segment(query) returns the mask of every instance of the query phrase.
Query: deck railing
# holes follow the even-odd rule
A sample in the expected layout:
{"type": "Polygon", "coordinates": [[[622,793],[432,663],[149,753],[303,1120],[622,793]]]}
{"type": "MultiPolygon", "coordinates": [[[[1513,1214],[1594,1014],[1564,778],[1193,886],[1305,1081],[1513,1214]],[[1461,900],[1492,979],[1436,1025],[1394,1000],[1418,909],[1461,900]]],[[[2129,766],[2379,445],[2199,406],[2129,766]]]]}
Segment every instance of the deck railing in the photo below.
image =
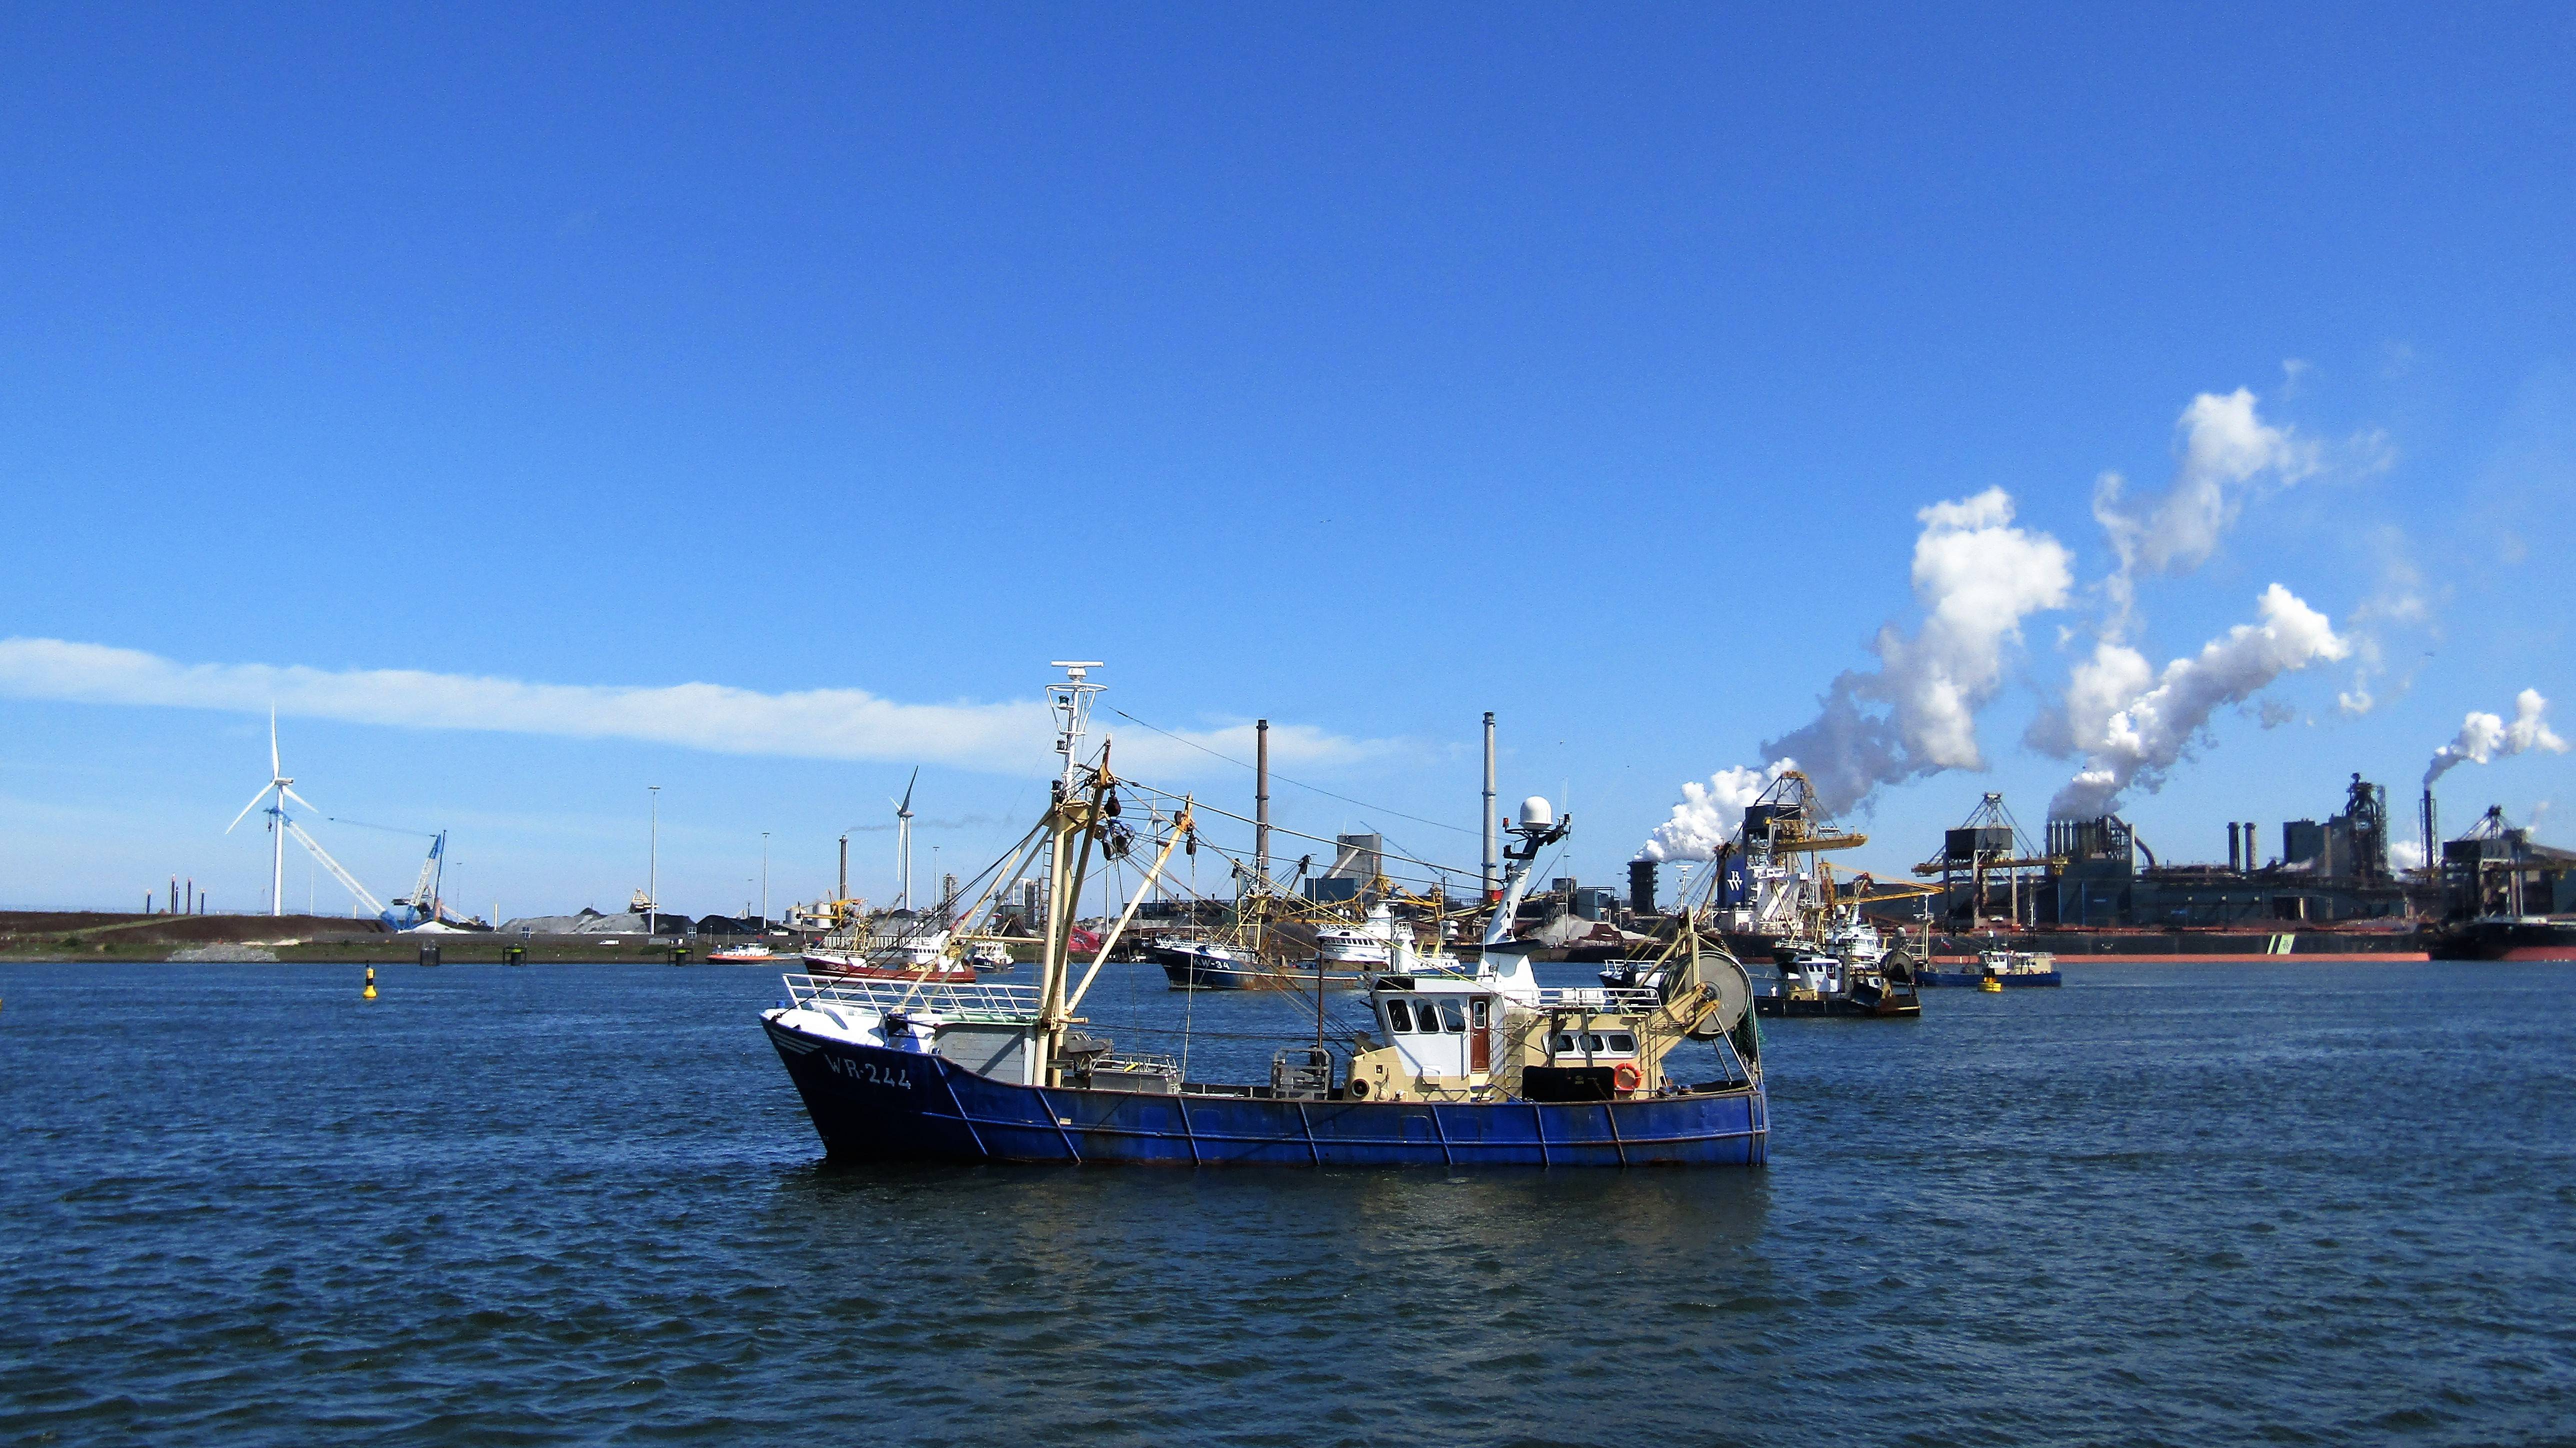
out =
{"type": "Polygon", "coordinates": [[[792,1002],[798,1006],[833,1005],[883,1012],[899,1011],[938,1015],[954,1019],[1020,1022],[1037,1016],[1041,988],[1032,984],[954,983],[790,974],[784,978],[792,1002]]]}
{"type": "Polygon", "coordinates": [[[1537,1007],[1542,1011],[1651,1012],[1661,1003],[1661,995],[1656,989],[1644,987],[1572,987],[1541,989],[1537,1007]]]}

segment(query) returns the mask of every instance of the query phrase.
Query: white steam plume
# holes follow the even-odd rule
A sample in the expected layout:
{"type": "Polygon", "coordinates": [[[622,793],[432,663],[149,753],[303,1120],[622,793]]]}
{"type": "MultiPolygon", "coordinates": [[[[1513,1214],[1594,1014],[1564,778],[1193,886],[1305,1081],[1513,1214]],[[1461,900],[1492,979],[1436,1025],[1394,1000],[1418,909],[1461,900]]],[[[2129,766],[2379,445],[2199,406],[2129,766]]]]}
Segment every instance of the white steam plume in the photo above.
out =
{"type": "Polygon", "coordinates": [[[2317,470],[2318,450],[2286,429],[2263,424],[2256,415],[2256,395],[2241,387],[2229,395],[2198,394],[2176,422],[2174,479],[2166,493],[2134,510],[2122,508],[2126,484],[2118,473],[2105,473],[2097,480],[2093,509],[2114,550],[2119,566],[2103,584],[2112,604],[2104,635],[2115,641],[2126,634],[2135,600],[2135,577],[2140,573],[2188,571],[2206,560],[2241,511],[2246,493],[2266,473],[2288,484],[2317,470]]]}
{"type": "Polygon", "coordinates": [[[1714,858],[1717,847],[1733,835],[1742,823],[1743,811],[1786,771],[1796,767],[1794,760],[1780,758],[1764,769],[1737,767],[1718,770],[1706,785],[1687,781],[1682,787],[1684,799],[1672,809],[1671,817],[1655,830],[1637,858],[1661,862],[1676,860],[1706,860],[1714,858]]]}
{"type": "Polygon", "coordinates": [[[2111,812],[2123,792],[2134,785],[2153,791],[2203,732],[2217,707],[2243,702],[2282,674],[2350,655],[2352,644],[2334,632],[2329,620],[2276,582],[2258,599],[2259,624],[2239,624],[2192,657],[2173,660],[2158,674],[2135,649],[2108,639],[2098,643],[2093,657],[2075,668],[2064,707],[2033,725],[2030,742],[2057,755],[2083,754],[2086,766],[2051,800],[2051,818],[2089,818],[2111,812]]]}
{"type": "Polygon", "coordinates": [[[1923,526],[1914,551],[1911,582],[1926,617],[1910,640],[1891,624],[1882,628],[1873,646],[1881,663],[1876,673],[1846,672],[1834,680],[1814,722],[1762,746],[1766,759],[1802,759],[1826,811],[1844,814],[1878,787],[1949,769],[1983,767],[1974,729],[1976,713],[1995,696],[2002,680],[2005,650],[2020,639],[2022,621],[2032,613],[2066,606],[2072,581],[2070,552],[2051,536],[2011,526],[2015,503],[2000,486],[1963,500],[1937,503],[1917,512],[1923,526]]]}
{"type": "Polygon", "coordinates": [[[2552,753],[2567,753],[2569,745],[2549,728],[2543,717],[2548,701],[2535,689],[2524,689],[2516,698],[2516,717],[2509,723],[2494,713],[2469,712],[2455,740],[2435,750],[2422,782],[2428,787],[2460,763],[2486,764],[2493,758],[2511,756],[2537,749],[2552,753]]]}
{"type": "MultiPolygon", "coordinates": [[[[768,693],[704,683],[651,687],[547,684],[409,670],[327,670],[254,664],[182,664],[140,651],[49,639],[0,639],[0,697],[193,708],[263,715],[273,707],[281,714],[379,725],[635,740],[731,754],[941,764],[1008,773],[1050,770],[1051,717],[1043,700],[906,704],[847,687],[768,693]]],[[[1299,726],[1273,726],[1269,738],[1273,758],[1347,763],[1400,748],[1391,741],[1358,741],[1299,726]]],[[[1202,771],[1209,757],[1161,735],[1120,734],[1117,753],[1123,762],[1174,773],[1202,771]]],[[[1253,728],[1246,725],[1183,733],[1188,742],[1238,757],[1251,749],[1253,728]]]]}

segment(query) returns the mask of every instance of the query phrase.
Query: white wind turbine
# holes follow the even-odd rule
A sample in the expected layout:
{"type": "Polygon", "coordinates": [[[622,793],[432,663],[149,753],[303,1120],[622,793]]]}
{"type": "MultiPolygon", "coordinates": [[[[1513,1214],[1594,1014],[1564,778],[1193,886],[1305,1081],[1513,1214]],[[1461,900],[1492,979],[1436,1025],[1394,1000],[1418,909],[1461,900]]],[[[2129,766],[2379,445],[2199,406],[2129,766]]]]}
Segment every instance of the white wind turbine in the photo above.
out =
{"type": "Polygon", "coordinates": [[[910,890],[911,877],[910,828],[914,813],[910,808],[910,801],[919,772],[916,766],[901,802],[888,801],[897,805],[899,870],[899,908],[907,910],[911,909],[910,890]]]}
{"type": "Polygon", "coordinates": [[[273,835],[271,916],[282,916],[283,840],[291,831],[316,859],[372,913],[382,916],[385,907],[285,813],[284,802],[289,799],[308,809],[318,808],[292,789],[293,778],[283,774],[279,753],[275,715],[272,709],[271,728],[272,777],[226,828],[227,835],[265,800],[269,800],[270,830],[273,835]]]}

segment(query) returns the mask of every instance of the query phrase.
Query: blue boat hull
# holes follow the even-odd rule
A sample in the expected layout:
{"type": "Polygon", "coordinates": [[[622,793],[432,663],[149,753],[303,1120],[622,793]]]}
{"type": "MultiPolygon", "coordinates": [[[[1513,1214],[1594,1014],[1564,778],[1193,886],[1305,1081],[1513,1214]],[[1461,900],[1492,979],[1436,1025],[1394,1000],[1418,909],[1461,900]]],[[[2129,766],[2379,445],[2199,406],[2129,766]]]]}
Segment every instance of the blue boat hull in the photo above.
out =
{"type": "MultiPolygon", "coordinates": [[[[1975,988],[1984,977],[1980,972],[1944,972],[1917,969],[1912,977],[1918,986],[1951,986],[1975,988]]],[[[2006,988],[2056,986],[2062,985],[2062,972],[2049,971],[2034,973],[2009,974],[1997,977],[2006,988]]]]}
{"type": "Polygon", "coordinates": [[[1767,1101],[1757,1085],[1609,1102],[1452,1103],[1319,1101],[1021,1086],[985,1078],[934,1055],[855,1045],[772,1024],[767,1029],[829,1152],[836,1157],[1059,1163],[1108,1162],[1180,1165],[1376,1166],[1523,1166],[1762,1165],[1767,1157],[1767,1101]]]}

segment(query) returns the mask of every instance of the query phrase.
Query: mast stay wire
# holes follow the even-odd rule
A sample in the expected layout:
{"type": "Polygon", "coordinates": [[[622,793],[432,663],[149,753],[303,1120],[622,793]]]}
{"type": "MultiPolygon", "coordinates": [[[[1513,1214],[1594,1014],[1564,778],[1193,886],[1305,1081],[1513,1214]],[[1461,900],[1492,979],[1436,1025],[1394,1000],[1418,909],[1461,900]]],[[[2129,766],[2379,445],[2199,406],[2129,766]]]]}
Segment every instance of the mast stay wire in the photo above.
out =
{"type": "MultiPolygon", "coordinates": [[[[1433,877],[1445,878],[1469,873],[1464,867],[1447,865],[1392,851],[1380,852],[1432,872],[1433,877]]],[[[1195,810],[1258,827],[1261,821],[1206,803],[1202,800],[1194,803],[1195,810]]],[[[1288,836],[1324,845],[1338,846],[1338,840],[1310,834],[1273,823],[1268,826],[1272,834],[1288,836]]],[[[1177,800],[1178,795],[1122,779],[1122,787],[1177,800]]],[[[1425,884],[1431,881],[1422,877],[1413,877],[1425,884]]]]}
{"type": "MultiPolygon", "coordinates": [[[[1274,781],[1286,784],[1366,809],[1471,836],[1479,836],[1478,831],[1390,809],[1289,778],[1274,771],[1269,776],[1274,781]]],[[[1218,759],[1244,769],[1257,772],[1256,766],[1228,756],[1113,707],[1112,712],[1158,734],[1218,759]]]]}

